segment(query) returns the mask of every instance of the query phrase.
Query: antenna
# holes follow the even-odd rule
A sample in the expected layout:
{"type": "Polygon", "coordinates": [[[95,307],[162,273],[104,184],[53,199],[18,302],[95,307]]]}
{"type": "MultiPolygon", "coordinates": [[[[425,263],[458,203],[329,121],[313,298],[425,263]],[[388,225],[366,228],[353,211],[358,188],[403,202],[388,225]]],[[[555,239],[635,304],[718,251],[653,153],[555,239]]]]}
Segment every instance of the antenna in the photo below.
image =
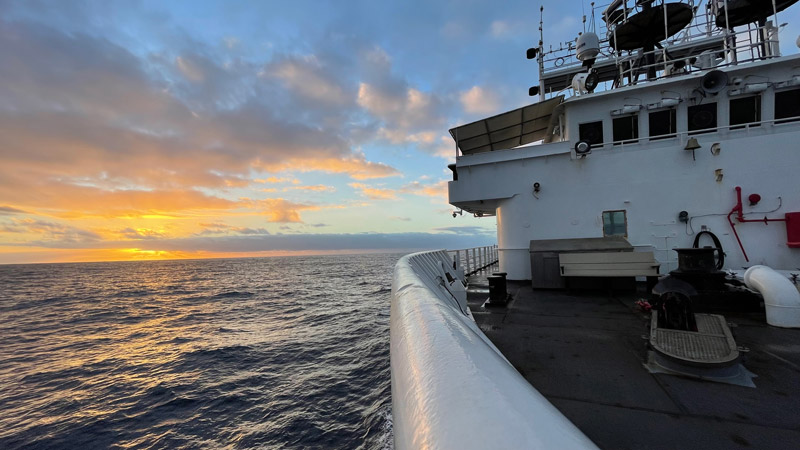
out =
{"type": "Polygon", "coordinates": [[[543,27],[543,5],[540,5],[540,21],[539,28],[540,34],[538,62],[539,66],[539,84],[540,100],[545,98],[544,68],[543,27]]]}
{"type": "Polygon", "coordinates": [[[540,36],[539,46],[541,47],[543,44],[543,5],[540,5],[540,22],[539,26],[540,36]]]}
{"type": "Polygon", "coordinates": [[[586,30],[586,21],[585,6],[584,2],[581,2],[582,8],[582,17],[583,31],[585,34],[586,30]]]}

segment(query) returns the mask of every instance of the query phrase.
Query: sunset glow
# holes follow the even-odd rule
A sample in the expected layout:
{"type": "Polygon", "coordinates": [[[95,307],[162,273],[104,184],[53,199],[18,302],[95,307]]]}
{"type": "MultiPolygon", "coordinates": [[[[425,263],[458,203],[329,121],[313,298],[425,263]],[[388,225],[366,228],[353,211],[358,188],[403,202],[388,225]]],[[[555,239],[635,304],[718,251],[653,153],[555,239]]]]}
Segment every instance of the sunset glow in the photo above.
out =
{"type": "Polygon", "coordinates": [[[0,2],[0,263],[210,258],[465,247],[495,243],[495,218],[453,217],[447,199],[448,164],[454,162],[455,150],[448,128],[535,101],[524,94],[535,77],[523,51],[537,39],[530,23],[538,22],[538,8],[520,4],[499,11],[489,5],[461,11],[430,3],[385,5],[356,1],[341,4],[214,2],[0,2]]]}

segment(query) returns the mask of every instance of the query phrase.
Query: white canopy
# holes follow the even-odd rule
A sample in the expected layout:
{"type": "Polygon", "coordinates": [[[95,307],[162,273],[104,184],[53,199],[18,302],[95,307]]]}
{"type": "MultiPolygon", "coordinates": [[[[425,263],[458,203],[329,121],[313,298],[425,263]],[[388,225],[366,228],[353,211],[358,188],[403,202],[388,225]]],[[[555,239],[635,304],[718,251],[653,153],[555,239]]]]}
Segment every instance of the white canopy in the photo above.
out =
{"type": "Polygon", "coordinates": [[[548,133],[551,115],[556,106],[563,102],[564,96],[562,95],[547,100],[451,129],[450,133],[456,142],[463,155],[513,148],[544,139],[548,133]]]}

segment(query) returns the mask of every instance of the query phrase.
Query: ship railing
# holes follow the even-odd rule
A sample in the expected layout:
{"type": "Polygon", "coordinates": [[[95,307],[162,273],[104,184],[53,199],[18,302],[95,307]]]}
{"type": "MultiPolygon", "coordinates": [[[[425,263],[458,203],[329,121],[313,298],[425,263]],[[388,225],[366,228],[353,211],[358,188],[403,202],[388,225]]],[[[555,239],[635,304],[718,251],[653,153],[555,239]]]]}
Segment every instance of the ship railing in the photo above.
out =
{"type": "Polygon", "coordinates": [[[465,276],[472,275],[488,269],[498,263],[498,245],[492,245],[465,249],[449,250],[448,253],[452,261],[453,268],[458,269],[463,269],[465,276]]]}
{"type": "MultiPolygon", "coordinates": [[[[729,125],[722,125],[715,127],[708,128],[689,131],[685,130],[663,135],[611,141],[605,141],[601,143],[592,145],[592,152],[597,151],[601,152],[605,150],[623,149],[627,146],[638,145],[644,142],[664,142],[669,143],[677,140],[682,148],[690,137],[702,138],[704,136],[710,137],[711,133],[722,133],[726,134],[731,131],[748,133],[766,129],[762,125],[778,128],[794,125],[796,127],[800,121],[800,115],[786,118],[761,120],[747,123],[729,125]]],[[[710,151],[716,151],[709,148],[710,151]]]]}
{"type": "Polygon", "coordinates": [[[746,30],[736,31],[725,31],[715,35],[723,45],[722,50],[709,50],[696,54],[688,54],[680,58],[671,58],[669,46],[648,52],[636,53],[629,52],[625,55],[618,57],[616,63],[619,73],[620,85],[633,84],[689,74],[701,71],[780,57],[780,53],[777,29],[771,26],[766,25],[762,27],[750,26],[746,30]],[[651,68],[657,71],[657,77],[648,79],[646,75],[651,68]],[[648,65],[646,61],[655,61],[648,65]],[[643,80],[638,78],[644,74],[643,80]]]}
{"type": "Polygon", "coordinates": [[[427,448],[478,449],[501,448],[596,449],[595,445],[566,418],[519,373],[483,333],[473,319],[470,311],[461,304],[457,297],[464,292],[447,252],[443,250],[406,255],[398,261],[393,274],[390,328],[390,342],[392,409],[394,448],[398,450],[427,448]]]}
{"type": "MultiPolygon", "coordinates": [[[[608,5],[597,5],[594,9],[597,19],[600,50],[595,66],[601,65],[603,61],[613,61],[617,69],[616,80],[601,82],[600,90],[651,81],[716,68],[779,57],[780,53],[778,31],[781,26],[768,22],[762,26],[751,24],[740,27],[738,31],[716,27],[714,15],[710,8],[703,13],[697,13],[690,24],[677,34],[661,42],[661,47],[645,53],[641,49],[630,51],[616,51],[609,44],[615,30],[608,28],[600,17],[608,5]],[[648,79],[647,75],[648,69],[656,69],[657,75],[648,79]]],[[[543,49],[541,78],[547,79],[586,70],[581,68],[584,62],[577,59],[575,41],[559,43],[558,48],[543,49]]],[[[557,92],[547,92],[547,96],[560,94],[572,86],[568,86],[557,92]]],[[[776,15],[771,15],[770,20],[776,20],[776,15]]]]}

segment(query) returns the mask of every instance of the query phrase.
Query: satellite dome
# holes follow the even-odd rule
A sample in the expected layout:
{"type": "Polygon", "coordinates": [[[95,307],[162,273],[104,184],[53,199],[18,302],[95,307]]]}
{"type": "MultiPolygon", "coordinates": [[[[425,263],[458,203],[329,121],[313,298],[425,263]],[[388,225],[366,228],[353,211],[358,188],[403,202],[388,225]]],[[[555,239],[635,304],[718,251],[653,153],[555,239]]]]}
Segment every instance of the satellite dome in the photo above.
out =
{"type": "Polygon", "coordinates": [[[579,61],[584,61],[596,58],[600,51],[599,38],[594,32],[586,32],[578,36],[576,48],[576,56],[579,61]]]}

